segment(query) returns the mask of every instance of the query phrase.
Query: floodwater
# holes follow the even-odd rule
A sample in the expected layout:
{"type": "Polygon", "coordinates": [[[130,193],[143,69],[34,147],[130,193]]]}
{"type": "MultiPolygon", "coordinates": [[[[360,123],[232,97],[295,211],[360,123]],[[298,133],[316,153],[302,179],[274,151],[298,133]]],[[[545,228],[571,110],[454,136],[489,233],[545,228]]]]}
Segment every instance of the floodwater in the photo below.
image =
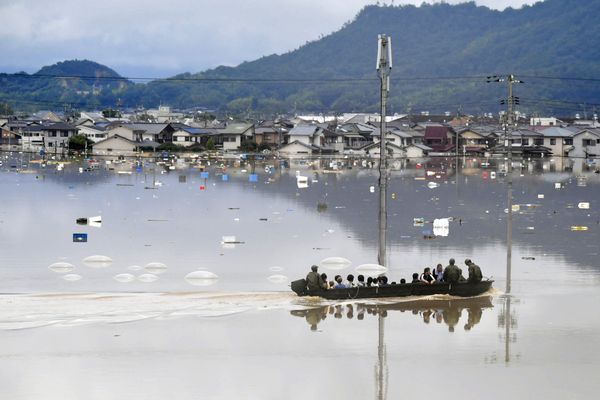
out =
{"type": "Polygon", "coordinates": [[[472,258],[495,283],[492,292],[470,300],[436,296],[423,299],[349,300],[341,303],[294,296],[286,285],[328,257],[346,257],[353,265],[341,270],[320,268],[329,275],[355,273],[356,266],[377,261],[377,165],[374,161],[345,159],[177,162],[170,168],[150,160],[106,164],[102,159],[89,171],[85,161],[71,160],[59,168],[56,160],[42,161],[29,154],[2,154],[0,169],[0,332],[0,382],[6,399],[221,399],[391,398],[592,399],[600,388],[596,375],[600,368],[600,319],[594,307],[600,299],[600,201],[600,175],[593,160],[540,159],[514,162],[513,183],[513,227],[511,292],[506,295],[506,164],[504,160],[442,158],[392,162],[388,204],[388,276],[395,281],[454,257],[461,266],[464,258],[472,258]],[[78,225],[75,219],[101,216],[101,226],[78,225]],[[452,217],[447,228],[434,230],[432,220],[452,217]],[[85,242],[74,241],[73,234],[88,234],[85,242]],[[297,175],[307,177],[308,188],[301,187],[297,175]]]}

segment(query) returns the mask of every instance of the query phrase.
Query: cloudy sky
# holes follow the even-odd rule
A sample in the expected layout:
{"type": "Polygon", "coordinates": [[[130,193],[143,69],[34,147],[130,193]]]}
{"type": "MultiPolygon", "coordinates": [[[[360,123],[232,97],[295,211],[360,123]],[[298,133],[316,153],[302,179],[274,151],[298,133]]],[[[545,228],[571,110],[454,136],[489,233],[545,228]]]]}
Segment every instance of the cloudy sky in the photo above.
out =
{"type": "MultiPolygon", "coordinates": [[[[308,41],[338,30],[344,22],[351,20],[364,5],[376,3],[376,0],[99,0],[0,0],[0,55],[0,72],[35,72],[43,66],[70,59],[89,59],[108,66],[127,77],[165,77],[184,72],[197,72],[220,65],[234,65],[274,53],[283,53],[297,48],[308,41]]],[[[535,3],[530,0],[476,0],[478,4],[498,9],[535,3]]],[[[395,0],[394,4],[421,4],[423,0],[395,0]]],[[[459,3],[461,0],[448,0],[447,3],[459,3]]],[[[393,3],[386,0],[381,3],[393,3]]]]}

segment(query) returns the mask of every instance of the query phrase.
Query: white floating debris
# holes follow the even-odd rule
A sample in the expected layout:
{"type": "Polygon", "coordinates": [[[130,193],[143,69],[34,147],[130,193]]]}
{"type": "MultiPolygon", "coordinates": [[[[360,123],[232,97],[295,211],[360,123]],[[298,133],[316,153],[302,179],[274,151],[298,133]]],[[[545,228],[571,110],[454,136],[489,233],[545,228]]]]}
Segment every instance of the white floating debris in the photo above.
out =
{"type": "Polygon", "coordinates": [[[492,179],[496,179],[496,172],[494,171],[493,170],[490,174],[490,178],[492,179]]]}
{"type": "Polygon", "coordinates": [[[357,267],[356,266],[356,271],[368,276],[377,276],[387,272],[387,268],[381,265],[377,264],[362,264],[357,267]]]}
{"type": "Polygon", "coordinates": [[[146,265],[145,268],[146,271],[152,274],[158,275],[163,273],[167,270],[167,266],[165,264],[158,262],[153,262],[146,265]]]}
{"type": "Polygon", "coordinates": [[[276,274],[277,275],[272,275],[267,278],[271,283],[278,284],[285,284],[289,282],[289,278],[288,277],[284,275],[276,274]]]}
{"type": "Polygon", "coordinates": [[[102,268],[107,267],[111,265],[113,261],[110,257],[101,255],[91,255],[93,256],[86,257],[83,261],[84,264],[89,267],[96,268],[102,268]]]}
{"type": "Polygon", "coordinates": [[[590,206],[589,202],[581,202],[578,204],[578,208],[581,209],[589,209],[590,207],[590,206]]]}
{"type": "Polygon", "coordinates": [[[432,176],[435,175],[435,171],[426,171],[426,175],[428,176],[432,176]]]}
{"type": "Polygon", "coordinates": [[[137,277],[137,280],[144,283],[148,283],[155,282],[157,279],[158,281],[158,276],[149,273],[147,274],[143,274],[137,277]]]}
{"type": "Polygon", "coordinates": [[[369,191],[370,189],[370,193],[374,193],[375,191],[375,187],[374,186],[370,186],[369,191]]]}
{"type": "Polygon", "coordinates": [[[131,271],[139,271],[143,269],[143,267],[138,265],[130,265],[132,266],[128,266],[127,269],[131,271]]]}
{"type": "Polygon", "coordinates": [[[428,188],[433,189],[439,187],[439,184],[435,182],[430,182],[427,184],[428,188]]]}
{"type": "Polygon", "coordinates": [[[560,189],[562,188],[562,184],[560,183],[555,183],[554,185],[555,189],[560,189]]]}
{"type": "Polygon", "coordinates": [[[539,199],[544,199],[545,197],[545,195],[543,194],[538,194],[537,197],[539,199]]]}
{"type": "Polygon", "coordinates": [[[82,279],[82,277],[81,275],[73,274],[66,274],[68,275],[63,275],[62,277],[65,281],[72,282],[78,281],[82,279]]]}
{"type": "Polygon", "coordinates": [[[116,275],[112,278],[116,281],[122,283],[126,283],[131,282],[135,280],[135,276],[131,274],[127,273],[123,273],[121,274],[116,275]]]}
{"type": "Polygon", "coordinates": [[[351,261],[345,258],[341,257],[329,257],[324,259],[318,264],[325,268],[333,270],[341,270],[346,268],[350,266],[352,263],[351,261]]]}
{"type": "Polygon", "coordinates": [[[433,233],[435,236],[439,236],[446,237],[449,235],[449,219],[447,218],[444,218],[440,219],[434,219],[433,226],[433,233]]]}
{"type": "Polygon", "coordinates": [[[65,262],[58,262],[50,265],[48,268],[54,272],[59,273],[65,273],[70,272],[75,268],[72,264],[65,262]]]}
{"type": "Polygon", "coordinates": [[[238,243],[236,239],[236,236],[222,236],[222,244],[233,244],[238,243]]]}
{"type": "Polygon", "coordinates": [[[279,266],[273,266],[268,269],[273,272],[278,272],[283,271],[283,268],[279,266]]]}
{"type": "Polygon", "coordinates": [[[209,286],[214,284],[219,279],[217,275],[209,271],[195,271],[190,273],[185,276],[185,280],[190,284],[196,286],[209,286]]]}

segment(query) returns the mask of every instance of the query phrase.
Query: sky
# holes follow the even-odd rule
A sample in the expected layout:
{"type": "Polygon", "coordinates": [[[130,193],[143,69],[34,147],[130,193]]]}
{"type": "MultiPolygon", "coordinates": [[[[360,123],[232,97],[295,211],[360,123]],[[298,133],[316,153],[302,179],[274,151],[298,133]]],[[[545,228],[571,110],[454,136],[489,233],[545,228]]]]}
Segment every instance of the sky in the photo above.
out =
{"type": "MultiPolygon", "coordinates": [[[[296,49],[305,43],[340,29],[344,23],[351,20],[365,5],[374,4],[375,0],[103,0],[0,0],[0,55],[0,72],[36,72],[43,66],[70,59],[87,59],[106,65],[125,77],[162,78],[185,72],[195,73],[221,65],[233,66],[275,53],[280,54],[296,49]]],[[[509,6],[515,8],[536,2],[529,0],[476,0],[477,4],[501,10],[509,6]]],[[[421,4],[424,0],[394,0],[394,4],[421,4]]],[[[460,0],[447,0],[446,3],[460,3],[460,0]]],[[[392,0],[380,1],[389,4],[392,0]]]]}

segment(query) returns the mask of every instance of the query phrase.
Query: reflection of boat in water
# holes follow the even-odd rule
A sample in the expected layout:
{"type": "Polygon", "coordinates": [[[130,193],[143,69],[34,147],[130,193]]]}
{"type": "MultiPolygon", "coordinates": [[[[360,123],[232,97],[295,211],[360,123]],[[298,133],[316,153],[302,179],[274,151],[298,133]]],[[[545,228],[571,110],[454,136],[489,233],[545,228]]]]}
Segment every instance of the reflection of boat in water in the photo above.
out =
{"type": "Polygon", "coordinates": [[[477,283],[461,282],[452,284],[446,283],[436,283],[432,284],[420,283],[392,284],[387,286],[373,287],[358,287],[312,291],[306,290],[306,282],[303,278],[290,283],[292,290],[300,296],[317,296],[332,300],[338,300],[362,298],[396,297],[417,296],[423,296],[445,294],[462,297],[470,297],[479,295],[489,290],[493,282],[492,280],[482,281],[477,283]]]}
{"type": "Polygon", "coordinates": [[[480,322],[484,309],[493,307],[491,296],[481,296],[481,297],[450,299],[424,299],[405,301],[388,304],[360,303],[328,305],[310,309],[293,310],[289,313],[294,316],[305,318],[312,330],[316,330],[319,323],[330,317],[337,319],[353,319],[362,320],[367,316],[389,317],[393,312],[398,311],[402,313],[406,312],[422,318],[425,325],[434,322],[439,324],[443,322],[448,326],[448,330],[452,333],[463,317],[463,311],[466,311],[466,320],[463,326],[464,330],[470,330],[480,322]]]}

